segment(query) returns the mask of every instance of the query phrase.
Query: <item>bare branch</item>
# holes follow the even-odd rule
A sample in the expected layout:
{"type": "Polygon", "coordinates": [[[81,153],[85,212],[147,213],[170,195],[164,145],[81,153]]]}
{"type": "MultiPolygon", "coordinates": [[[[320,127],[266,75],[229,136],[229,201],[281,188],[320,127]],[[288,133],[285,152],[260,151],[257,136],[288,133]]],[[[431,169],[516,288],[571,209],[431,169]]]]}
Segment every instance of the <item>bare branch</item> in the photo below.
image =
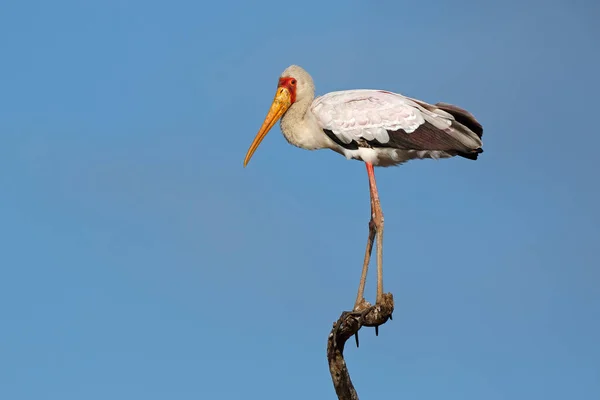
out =
{"type": "Polygon", "coordinates": [[[392,293],[387,293],[383,295],[383,301],[379,304],[372,306],[367,306],[362,311],[343,312],[338,320],[334,325],[328,339],[327,350],[327,356],[331,375],[334,387],[339,400],[358,400],[358,396],[352,382],[343,356],[343,352],[346,341],[354,335],[356,338],[356,343],[358,348],[358,332],[362,326],[375,327],[377,335],[379,326],[391,319],[394,308],[394,303],[392,293]]]}

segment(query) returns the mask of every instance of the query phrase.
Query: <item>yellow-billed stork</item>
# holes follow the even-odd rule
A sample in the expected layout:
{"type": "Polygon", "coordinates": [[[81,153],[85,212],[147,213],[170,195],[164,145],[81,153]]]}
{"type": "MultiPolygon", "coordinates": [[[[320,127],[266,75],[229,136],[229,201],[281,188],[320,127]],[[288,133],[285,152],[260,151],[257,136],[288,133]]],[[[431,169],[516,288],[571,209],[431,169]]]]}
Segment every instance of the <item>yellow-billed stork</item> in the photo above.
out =
{"type": "Polygon", "coordinates": [[[315,99],[315,88],[312,77],[301,67],[292,64],[281,74],[274,100],[266,117],[247,153],[244,162],[244,168],[268,132],[280,118],[281,132],[290,144],[307,150],[330,149],[348,158],[365,162],[369,179],[371,210],[368,241],[354,310],[359,311],[370,305],[364,298],[364,290],[374,239],[377,238],[377,281],[376,304],[381,303],[383,298],[383,231],[384,221],[374,175],[373,166],[387,167],[401,164],[412,159],[437,159],[458,156],[473,160],[482,152],[482,126],[471,113],[459,107],[445,103],[430,104],[392,92],[381,90],[352,90],[331,92],[315,99]]]}

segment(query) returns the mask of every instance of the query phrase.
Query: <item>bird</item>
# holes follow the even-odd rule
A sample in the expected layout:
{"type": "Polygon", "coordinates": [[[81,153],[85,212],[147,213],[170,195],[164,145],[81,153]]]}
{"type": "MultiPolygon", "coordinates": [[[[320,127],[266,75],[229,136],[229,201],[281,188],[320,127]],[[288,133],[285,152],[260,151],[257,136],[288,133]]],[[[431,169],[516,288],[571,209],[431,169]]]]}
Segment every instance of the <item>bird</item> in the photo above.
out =
{"type": "Polygon", "coordinates": [[[385,90],[365,89],[334,91],[315,98],[315,87],[313,79],[307,71],[298,65],[291,65],[281,73],[274,98],[263,123],[247,151],[243,164],[245,168],[265,137],[279,119],[281,132],[289,144],[307,150],[329,149],[344,156],[348,159],[362,161],[366,166],[369,184],[371,211],[368,238],[354,310],[359,311],[371,306],[364,298],[364,290],[374,241],[376,241],[377,278],[376,305],[383,303],[383,244],[384,218],[375,179],[374,167],[386,167],[397,166],[416,159],[444,159],[458,156],[470,160],[476,160],[483,151],[483,127],[471,113],[464,109],[451,104],[440,102],[433,104],[385,90]]]}

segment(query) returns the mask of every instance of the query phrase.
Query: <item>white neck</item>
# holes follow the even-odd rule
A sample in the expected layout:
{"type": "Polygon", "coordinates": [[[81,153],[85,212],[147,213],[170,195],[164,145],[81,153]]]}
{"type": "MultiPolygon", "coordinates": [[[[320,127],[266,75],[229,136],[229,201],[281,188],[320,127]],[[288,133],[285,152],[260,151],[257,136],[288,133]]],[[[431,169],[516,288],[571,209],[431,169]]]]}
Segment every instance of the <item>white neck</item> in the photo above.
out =
{"type": "Polygon", "coordinates": [[[315,87],[312,77],[302,68],[296,65],[291,65],[282,73],[281,77],[294,77],[297,81],[296,100],[282,117],[280,125],[284,136],[289,143],[293,145],[304,149],[313,150],[324,148],[331,148],[335,145],[322,130],[310,108],[315,97],[315,87]]]}
{"type": "Polygon", "coordinates": [[[289,143],[297,147],[309,150],[314,150],[324,148],[330,148],[331,141],[325,134],[320,127],[310,109],[314,96],[307,96],[294,102],[283,116],[281,120],[280,126],[284,136],[289,143]]]}

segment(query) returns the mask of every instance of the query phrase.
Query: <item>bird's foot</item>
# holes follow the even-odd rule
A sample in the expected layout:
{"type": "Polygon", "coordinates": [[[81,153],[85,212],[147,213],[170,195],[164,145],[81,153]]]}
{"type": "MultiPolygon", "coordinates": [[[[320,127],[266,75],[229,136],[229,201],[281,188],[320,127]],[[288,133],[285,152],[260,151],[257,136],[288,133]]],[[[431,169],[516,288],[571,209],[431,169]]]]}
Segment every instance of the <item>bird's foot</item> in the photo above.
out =
{"type": "Polygon", "coordinates": [[[363,306],[360,310],[356,310],[356,306],[354,311],[347,311],[343,312],[341,316],[338,320],[334,326],[333,334],[334,346],[336,346],[336,339],[339,333],[343,328],[343,324],[353,323],[357,324],[357,328],[354,334],[357,348],[359,346],[358,331],[361,326],[365,324],[365,316],[371,312],[374,308],[370,304],[363,299],[363,302],[361,303],[363,306]]]}
{"type": "MultiPolygon", "coordinates": [[[[365,314],[369,312],[372,307],[371,303],[370,303],[363,298],[361,298],[361,300],[356,302],[354,308],[353,312],[359,316],[363,316],[363,318],[365,314]]],[[[354,335],[355,337],[355,341],[357,348],[359,347],[359,343],[358,330],[354,335]]]]}
{"type": "Polygon", "coordinates": [[[378,336],[379,326],[385,323],[388,319],[392,319],[392,313],[394,309],[394,303],[392,293],[386,293],[381,296],[381,301],[373,305],[368,302],[364,298],[356,303],[353,311],[349,311],[343,312],[341,317],[334,326],[333,334],[334,346],[339,332],[343,331],[344,324],[349,325],[356,324],[357,328],[354,332],[355,340],[357,347],[359,347],[358,329],[362,326],[374,327],[376,335],[378,336]]]}
{"type": "Polygon", "coordinates": [[[379,326],[384,324],[388,319],[393,320],[392,316],[394,308],[394,304],[393,295],[390,293],[383,293],[372,308],[372,312],[376,313],[374,320],[377,322],[371,324],[367,322],[363,326],[371,326],[375,328],[375,333],[378,337],[379,330],[379,326]]]}
{"type": "Polygon", "coordinates": [[[367,301],[363,298],[362,298],[356,302],[353,311],[356,312],[361,312],[366,309],[371,307],[372,305],[367,301]]]}

